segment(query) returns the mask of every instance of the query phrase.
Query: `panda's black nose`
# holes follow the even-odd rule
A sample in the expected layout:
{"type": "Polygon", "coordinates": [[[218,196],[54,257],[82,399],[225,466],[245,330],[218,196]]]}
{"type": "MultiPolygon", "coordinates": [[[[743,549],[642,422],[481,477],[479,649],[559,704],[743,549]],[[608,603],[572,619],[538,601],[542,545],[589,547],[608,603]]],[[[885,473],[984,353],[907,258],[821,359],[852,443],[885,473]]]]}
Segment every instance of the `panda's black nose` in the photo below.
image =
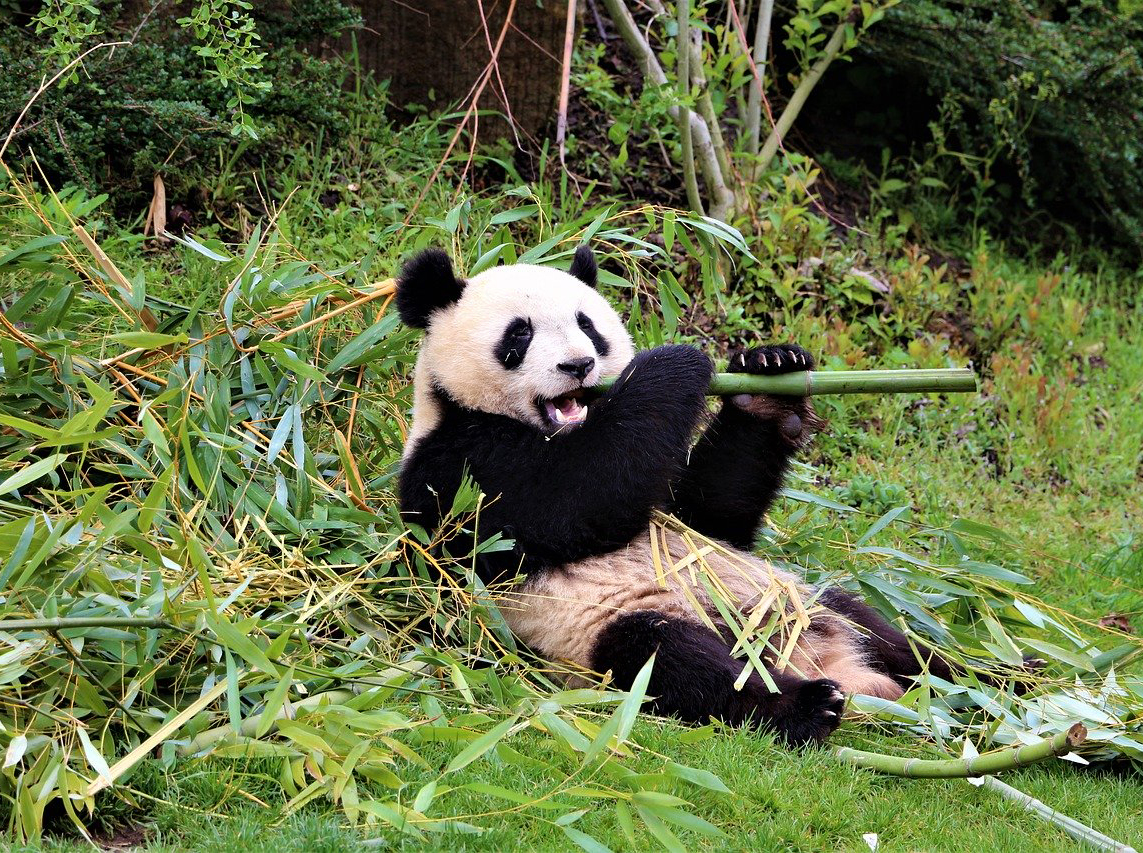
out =
{"type": "Polygon", "coordinates": [[[584,357],[557,364],[558,370],[576,378],[582,381],[595,366],[595,359],[592,357],[584,357]]]}

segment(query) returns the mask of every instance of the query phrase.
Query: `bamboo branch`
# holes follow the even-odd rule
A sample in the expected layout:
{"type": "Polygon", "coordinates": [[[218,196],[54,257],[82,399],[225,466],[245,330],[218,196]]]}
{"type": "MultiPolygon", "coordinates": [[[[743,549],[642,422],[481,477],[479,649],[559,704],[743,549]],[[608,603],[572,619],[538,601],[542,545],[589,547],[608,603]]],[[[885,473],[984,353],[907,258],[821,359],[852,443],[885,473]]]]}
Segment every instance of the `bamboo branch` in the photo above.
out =
{"type": "Polygon", "coordinates": [[[134,628],[158,628],[169,627],[170,623],[163,618],[147,617],[123,617],[103,616],[101,617],[64,617],[29,619],[12,619],[0,620],[0,631],[12,632],[33,630],[58,631],[77,628],[106,627],[125,629],[134,628]]]}
{"type": "Polygon", "coordinates": [[[973,784],[978,784],[1000,793],[1004,797],[1017,803],[1047,821],[1057,826],[1070,837],[1099,849],[1119,853],[1138,853],[1134,848],[1117,841],[1082,823],[1053,809],[1041,801],[1024,793],[992,776],[987,776],[977,780],[967,780],[973,784]]]}
{"type": "Polygon", "coordinates": [[[940,760],[928,760],[885,755],[842,747],[835,752],[838,758],[851,764],[889,774],[911,778],[959,778],[992,774],[1038,762],[1070,752],[1081,745],[1087,739],[1087,729],[1080,723],[1075,723],[1067,730],[1037,744],[1018,746],[968,758],[940,760]]]}
{"type": "MultiPolygon", "coordinates": [[[[977,378],[971,369],[904,369],[899,370],[821,371],[801,371],[778,375],[767,376],[745,373],[717,373],[713,377],[707,393],[712,396],[723,396],[739,394],[766,394],[804,396],[832,394],[927,392],[932,393],[977,392],[977,378]]],[[[596,387],[602,389],[608,388],[615,382],[615,377],[603,377],[596,387]]]]}
{"type": "Polygon", "coordinates": [[[846,30],[850,23],[848,14],[838,25],[825,47],[823,53],[807,74],[802,78],[771,131],[763,147],[755,168],[755,175],[767,168],[775,156],[782,141],[793,124],[809,96],[833,60],[839,53],[844,42],[846,30]]]}
{"type": "Polygon", "coordinates": [[[758,155],[760,142],[761,110],[764,80],[763,70],[766,66],[770,29],[774,0],[762,0],[756,27],[752,58],[755,73],[751,77],[746,117],[747,150],[753,155],[758,155]]]}
{"type": "Polygon", "coordinates": [[[556,138],[561,164],[565,164],[566,154],[566,142],[567,120],[570,86],[570,80],[577,10],[577,0],[569,0],[565,26],[565,35],[561,73],[561,81],[557,117],[557,125],[556,138]]]}
{"type": "Polygon", "coordinates": [[[691,89],[690,66],[691,53],[689,49],[690,41],[690,0],[676,0],[677,24],[676,57],[677,82],[680,99],[678,110],[678,119],[681,141],[681,153],[685,188],[690,209],[704,216],[704,209],[697,182],[690,118],[691,112],[687,104],[691,89]]]}
{"type": "MultiPolygon", "coordinates": [[[[710,217],[723,220],[731,212],[733,204],[723,207],[727,199],[733,200],[733,194],[726,184],[723,171],[720,167],[712,139],[710,128],[699,114],[690,112],[690,124],[697,166],[701,169],[709,193],[722,204],[711,205],[710,217]]],[[[642,70],[644,79],[655,86],[664,86],[669,83],[666,75],[623,0],[603,0],[608,12],[624,40],[635,56],[642,70]]],[[[669,114],[677,120],[678,108],[672,105],[668,110],[669,114]]]]}
{"type": "MultiPolygon", "coordinates": [[[[703,54],[702,36],[700,31],[689,39],[689,66],[692,89],[697,93],[696,100],[697,111],[708,128],[716,161],[722,175],[728,177],[733,174],[729,151],[721,130],[706,76],[703,54]]],[[[739,209],[735,192],[724,186],[720,189],[711,187],[710,217],[726,222],[739,209]]],[[[660,0],[647,0],[647,4],[658,18],[667,19],[666,9],[660,0]]]]}

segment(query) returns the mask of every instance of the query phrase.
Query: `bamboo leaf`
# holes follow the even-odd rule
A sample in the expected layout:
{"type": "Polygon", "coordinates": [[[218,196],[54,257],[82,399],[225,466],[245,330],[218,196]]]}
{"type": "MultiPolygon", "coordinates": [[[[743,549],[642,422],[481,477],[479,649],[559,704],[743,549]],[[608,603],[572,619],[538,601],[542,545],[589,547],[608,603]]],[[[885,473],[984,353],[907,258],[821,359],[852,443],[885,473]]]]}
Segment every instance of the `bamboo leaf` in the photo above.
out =
{"type": "Polygon", "coordinates": [[[577,845],[590,853],[612,853],[611,849],[590,835],[582,831],[570,826],[560,826],[566,836],[577,845]]]}
{"type": "Polygon", "coordinates": [[[0,482],[0,495],[16,491],[48,474],[57,468],[71,455],[71,453],[57,453],[39,460],[26,466],[12,474],[0,482]]]}
{"type": "Polygon", "coordinates": [[[499,743],[509,732],[518,721],[518,717],[514,716],[501,722],[488,731],[471,742],[468,746],[455,756],[446,768],[446,772],[454,772],[461,769],[479,758],[499,743]]]}

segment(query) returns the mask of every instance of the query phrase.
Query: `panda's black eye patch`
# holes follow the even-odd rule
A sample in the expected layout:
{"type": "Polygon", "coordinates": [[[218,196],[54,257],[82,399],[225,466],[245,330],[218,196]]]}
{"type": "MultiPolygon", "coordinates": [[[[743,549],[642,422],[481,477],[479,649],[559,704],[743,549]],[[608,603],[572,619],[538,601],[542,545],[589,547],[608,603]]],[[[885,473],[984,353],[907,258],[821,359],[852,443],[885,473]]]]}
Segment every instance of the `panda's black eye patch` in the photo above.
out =
{"type": "Polygon", "coordinates": [[[506,328],[494,351],[496,359],[505,369],[512,370],[517,368],[522,364],[528,348],[533,338],[533,328],[529,320],[522,318],[515,318],[506,328]]]}
{"type": "Polygon", "coordinates": [[[591,341],[598,355],[604,357],[608,355],[610,351],[610,346],[608,342],[596,328],[594,324],[588,316],[582,312],[577,312],[576,318],[578,326],[591,341]]]}

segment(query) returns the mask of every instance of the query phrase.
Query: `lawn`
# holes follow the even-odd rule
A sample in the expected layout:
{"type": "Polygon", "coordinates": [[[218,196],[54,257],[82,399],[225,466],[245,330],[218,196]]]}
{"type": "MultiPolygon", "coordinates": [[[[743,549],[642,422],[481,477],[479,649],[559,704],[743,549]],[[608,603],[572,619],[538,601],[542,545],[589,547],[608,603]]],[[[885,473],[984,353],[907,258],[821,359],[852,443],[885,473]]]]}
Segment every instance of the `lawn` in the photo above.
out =
{"type": "MultiPolygon", "coordinates": [[[[300,144],[263,173],[272,214],[239,236],[208,223],[166,248],[142,241],[138,223],[114,224],[78,191],[57,200],[14,183],[6,201],[6,252],[58,233],[0,266],[18,311],[5,335],[0,478],[55,459],[0,503],[1,619],[88,615],[107,620],[98,628],[8,632],[0,682],[14,687],[0,706],[9,759],[0,777],[0,813],[17,839],[49,835],[48,849],[85,849],[77,823],[110,846],[131,841],[155,850],[350,850],[367,838],[382,846],[455,849],[867,849],[863,836],[875,832],[882,850],[1072,850],[1076,842],[1013,804],[965,781],[903,780],[849,767],[828,748],[789,752],[762,733],[623,718],[634,705],[608,690],[557,693],[539,664],[505,638],[479,590],[445,579],[415,534],[402,539],[392,482],[411,403],[406,381],[417,338],[389,321],[384,294],[336,317],[327,314],[393,274],[401,257],[425,244],[448,247],[468,269],[525,254],[559,264],[587,233],[604,256],[608,296],[624,305],[638,341],[689,340],[719,352],[730,337],[799,340],[832,368],[975,365],[985,379],[980,396],[821,399],[830,426],[797,469],[758,549],[821,578],[880,592],[883,607],[906,604],[911,628],[938,640],[942,631],[977,661],[1075,639],[1048,668],[1045,694],[1068,684],[1070,661],[1133,642],[1116,674],[1139,692],[1122,723],[1138,733],[1143,702],[1135,634],[1143,628],[1143,360],[1137,274],[1094,263],[1075,269],[1065,259],[1021,260],[980,237],[959,269],[939,265],[902,237],[835,236],[790,212],[775,237],[825,260],[813,268],[779,266],[780,283],[764,287],[765,256],[750,263],[683,214],[597,193],[582,199],[541,178],[530,185],[495,163],[477,163],[491,188],[468,195],[444,175],[415,206],[448,136],[429,119],[396,129],[378,119],[332,149],[300,144]],[[71,236],[81,221],[123,271],[124,287],[71,236]],[[201,696],[210,698],[156,750],[138,746],[201,696]],[[847,269],[857,264],[889,284],[889,295],[873,297],[847,269]],[[1024,605],[1065,625],[1063,633],[1012,607],[1014,593],[1024,605]],[[163,622],[136,630],[114,623],[131,615],[163,622]],[[110,791],[86,791],[101,774],[117,776],[110,791]],[[678,235],[674,256],[660,250],[666,230],[678,235]],[[306,697],[339,692],[327,705],[305,707],[306,697]],[[281,709],[302,709],[296,720],[271,721],[281,709]],[[127,754],[140,759],[119,774],[113,768],[127,754]]],[[[921,722],[856,708],[830,744],[934,758],[1029,723],[1030,704],[1014,701],[1003,712],[927,683],[901,701],[921,722]],[[951,708],[952,730],[935,725],[934,707],[951,708]]],[[[1105,767],[1053,761],[1006,775],[1013,786],[1127,844],[1143,840],[1143,746],[1105,767]]]]}

